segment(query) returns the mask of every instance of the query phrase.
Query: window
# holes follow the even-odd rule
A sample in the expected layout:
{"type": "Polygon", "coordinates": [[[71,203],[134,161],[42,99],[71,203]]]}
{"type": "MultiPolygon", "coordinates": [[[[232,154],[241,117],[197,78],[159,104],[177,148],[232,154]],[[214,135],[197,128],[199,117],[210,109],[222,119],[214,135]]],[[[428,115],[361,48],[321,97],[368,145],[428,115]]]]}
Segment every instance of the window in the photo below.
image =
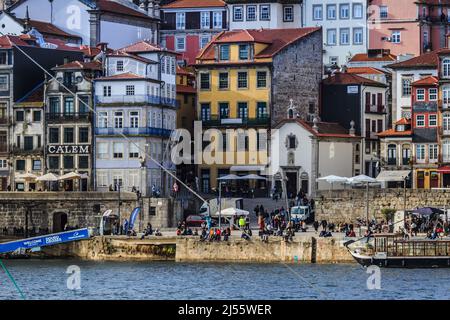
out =
{"type": "Polygon", "coordinates": [[[241,44],[243,45],[239,45],[239,59],[242,60],[248,60],[249,58],[249,45],[247,44],[241,44]]]}
{"type": "Polygon", "coordinates": [[[117,128],[123,128],[123,112],[121,111],[119,111],[114,113],[114,127],[117,128]]]}
{"type": "Polygon", "coordinates": [[[402,96],[405,97],[410,96],[411,94],[411,88],[412,78],[410,77],[405,77],[403,78],[402,79],[402,96]]]}
{"type": "Polygon", "coordinates": [[[265,102],[257,102],[257,117],[260,118],[266,118],[268,116],[267,111],[267,103],[265,102]]]}
{"type": "Polygon", "coordinates": [[[101,128],[107,128],[108,126],[108,113],[103,111],[99,112],[98,113],[98,127],[101,128]]]}
{"type": "Polygon", "coordinates": [[[327,32],[327,44],[330,45],[336,45],[337,43],[337,33],[336,29],[328,29],[327,32]]]}
{"type": "Polygon", "coordinates": [[[270,20],[270,5],[260,5],[260,19],[261,21],[265,21],[270,20]]]}
{"type": "Polygon", "coordinates": [[[223,13],[219,11],[215,11],[214,13],[213,11],[213,28],[216,29],[222,29],[223,27],[223,20],[222,22],[223,17],[223,13]]]}
{"type": "Polygon", "coordinates": [[[322,20],[322,12],[323,8],[322,5],[313,5],[313,20],[322,20]]]}
{"type": "Polygon", "coordinates": [[[233,6],[233,21],[243,21],[243,6],[233,6]]]}
{"type": "Polygon", "coordinates": [[[204,36],[206,35],[200,37],[200,48],[204,48],[209,42],[210,41],[210,37],[208,35],[204,36]]]}
{"type": "Polygon", "coordinates": [[[293,22],[294,20],[294,7],[292,6],[284,6],[283,9],[283,18],[284,22],[293,22]]]}
{"type": "Polygon", "coordinates": [[[229,118],[229,104],[225,102],[221,102],[220,104],[219,102],[219,113],[220,119],[225,119],[229,118]]]}
{"type": "Polygon", "coordinates": [[[256,21],[257,17],[257,6],[253,5],[248,5],[247,8],[247,21],[256,21]]]}
{"type": "Polygon", "coordinates": [[[340,19],[349,19],[350,15],[350,8],[349,4],[340,4],[340,19]]]}
{"type": "Polygon", "coordinates": [[[186,49],[186,38],[183,36],[177,36],[176,38],[175,36],[176,47],[176,51],[180,52],[184,52],[186,49]]]}
{"type": "Polygon", "coordinates": [[[417,92],[417,101],[424,101],[425,99],[425,89],[417,89],[416,94],[417,92]]]}
{"type": "Polygon", "coordinates": [[[429,116],[429,120],[428,118],[429,123],[427,124],[431,127],[436,127],[437,125],[437,116],[436,114],[432,114],[430,115],[429,116]]]}
{"type": "Polygon", "coordinates": [[[64,143],[74,143],[74,128],[64,128],[63,131],[64,139],[64,143]]]}
{"type": "Polygon", "coordinates": [[[344,29],[340,29],[340,44],[343,45],[349,45],[350,43],[350,29],[348,28],[342,28],[344,29]]]}
{"type": "Polygon", "coordinates": [[[16,113],[16,121],[19,122],[23,122],[24,120],[24,111],[22,110],[17,110],[16,113]]]}
{"type": "Polygon", "coordinates": [[[16,170],[19,171],[23,171],[25,170],[25,166],[26,164],[25,160],[16,160],[16,170]]]}
{"type": "Polygon", "coordinates": [[[430,88],[429,91],[429,100],[432,101],[436,101],[437,99],[437,89],[435,88],[430,88]]]}
{"type": "Polygon", "coordinates": [[[202,103],[201,106],[201,120],[204,121],[210,120],[210,114],[211,116],[210,109],[210,104],[208,103],[202,103]]]}
{"type": "Polygon", "coordinates": [[[247,88],[248,86],[247,76],[248,76],[247,72],[238,72],[238,89],[240,89],[247,88]]]}
{"type": "Polygon", "coordinates": [[[115,159],[119,159],[123,158],[124,148],[123,143],[113,143],[113,158],[115,159]]]}
{"type": "Polygon", "coordinates": [[[126,85],[126,95],[129,96],[134,96],[135,94],[135,86],[133,85],[126,85]]]}
{"type": "Polygon", "coordinates": [[[129,158],[139,158],[139,150],[138,146],[134,143],[130,143],[129,146],[129,158]]]}
{"type": "Polygon", "coordinates": [[[49,128],[49,143],[59,143],[59,128],[49,128]]]}
{"type": "Polygon", "coordinates": [[[32,163],[32,170],[34,171],[38,171],[42,169],[42,164],[41,160],[33,160],[32,163]]]}
{"type": "Polygon", "coordinates": [[[74,98],[72,97],[65,97],[64,100],[64,114],[67,115],[73,115],[75,112],[74,98]]]}
{"type": "Polygon", "coordinates": [[[78,142],[81,143],[89,143],[89,128],[87,127],[80,127],[79,130],[78,142]]]}
{"type": "Polygon", "coordinates": [[[201,17],[200,15],[201,23],[201,29],[210,29],[210,12],[201,12],[201,17]]]}
{"type": "Polygon", "coordinates": [[[74,167],[74,156],[64,156],[63,159],[63,165],[64,169],[73,169],[74,167]]]}
{"type": "Polygon", "coordinates": [[[33,150],[33,137],[31,136],[24,136],[24,150],[29,151],[33,150]]]}
{"type": "Polygon", "coordinates": [[[36,110],[34,111],[33,112],[33,122],[40,122],[41,120],[41,112],[40,110],[36,110]]]}
{"type": "Polygon", "coordinates": [[[363,44],[363,28],[354,28],[353,31],[353,44],[358,45],[363,44]]]}
{"type": "Polygon", "coordinates": [[[392,43],[396,43],[397,44],[401,42],[401,32],[399,31],[393,31],[391,37],[391,41],[392,43]]]}
{"type": "Polygon", "coordinates": [[[103,96],[106,97],[111,97],[111,86],[103,86],[103,96]]]}
{"type": "Polygon", "coordinates": [[[179,30],[184,30],[185,28],[185,19],[186,17],[184,12],[179,12],[177,13],[176,14],[176,29],[179,30]]]}
{"type": "Polygon", "coordinates": [[[396,145],[392,144],[391,143],[388,147],[388,165],[396,165],[396,147],[397,149],[396,145]]]}
{"type": "Polygon", "coordinates": [[[220,73],[219,74],[219,89],[227,89],[229,88],[228,73],[226,72],[222,72],[220,73]]]}
{"type": "Polygon", "coordinates": [[[380,17],[381,19],[385,19],[388,18],[388,7],[386,6],[381,6],[379,7],[380,17]]]}
{"type": "Polygon", "coordinates": [[[443,76],[445,77],[449,77],[450,75],[450,59],[446,58],[447,59],[443,59],[442,64],[443,72],[443,76]]]}
{"type": "Polygon", "coordinates": [[[124,70],[124,62],[122,60],[118,60],[120,61],[117,61],[116,66],[116,71],[119,72],[123,72],[124,70]]]}
{"type": "Polygon", "coordinates": [[[248,107],[247,102],[238,102],[238,118],[243,119],[248,119],[248,107]]]}
{"type": "Polygon", "coordinates": [[[51,114],[56,114],[60,113],[60,99],[57,97],[51,97],[49,100],[49,104],[50,110],[49,110],[51,114]]]}
{"type": "Polygon", "coordinates": [[[89,167],[89,156],[79,156],[78,159],[78,168],[81,169],[88,169],[89,167]]]}
{"type": "Polygon", "coordinates": [[[200,89],[205,90],[209,90],[210,88],[210,74],[208,73],[200,73],[200,89]]]}
{"type": "Polygon", "coordinates": [[[7,65],[8,63],[8,53],[4,51],[0,52],[0,64],[3,65],[7,65]]]}
{"type": "Polygon", "coordinates": [[[416,126],[419,127],[424,127],[425,125],[425,116],[423,115],[416,115],[416,126]]]}
{"type": "Polygon", "coordinates": [[[418,144],[417,146],[416,144],[416,160],[421,161],[425,160],[425,145],[418,144]]]}
{"type": "Polygon", "coordinates": [[[223,61],[225,61],[229,60],[230,56],[230,46],[228,45],[220,45],[220,55],[219,59],[223,61]]]}
{"type": "Polygon", "coordinates": [[[267,86],[267,72],[265,71],[258,71],[257,74],[257,88],[266,88],[267,86]]]}
{"type": "Polygon", "coordinates": [[[362,19],[363,17],[363,5],[360,3],[357,3],[353,4],[353,18],[356,19],[362,19]]]}
{"type": "Polygon", "coordinates": [[[434,162],[438,160],[438,145],[436,144],[430,144],[429,147],[429,160],[432,162],[434,162]]]}
{"type": "Polygon", "coordinates": [[[5,91],[9,89],[8,80],[8,76],[6,75],[0,75],[0,90],[5,91]]]}
{"type": "Polygon", "coordinates": [[[54,170],[59,170],[59,165],[60,157],[58,156],[49,156],[48,159],[48,163],[49,169],[54,170]]]}
{"type": "Polygon", "coordinates": [[[336,18],[336,5],[334,4],[330,5],[327,5],[327,19],[330,20],[335,20],[336,18]]]}
{"type": "Polygon", "coordinates": [[[102,142],[98,143],[97,144],[97,158],[100,159],[108,159],[108,143],[102,142]]]}
{"type": "Polygon", "coordinates": [[[447,140],[443,142],[442,146],[443,150],[442,149],[443,157],[443,161],[446,162],[450,162],[450,141],[448,140],[447,140]]]}
{"type": "Polygon", "coordinates": [[[139,112],[137,111],[131,111],[130,114],[130,128],[139,128],[139,112]]]}
{"type": "Polygon", "coordinates": [[[6,159],[0,159],[0,169],[6,169],[8,167],[8,163],[6,159]]]}
{"type": "Polygon", "coordinates": [[[443,128],[444,132],[448,133],[450,130],[450,114],[448,113],[444,113],[443,116],[443,128]]]}

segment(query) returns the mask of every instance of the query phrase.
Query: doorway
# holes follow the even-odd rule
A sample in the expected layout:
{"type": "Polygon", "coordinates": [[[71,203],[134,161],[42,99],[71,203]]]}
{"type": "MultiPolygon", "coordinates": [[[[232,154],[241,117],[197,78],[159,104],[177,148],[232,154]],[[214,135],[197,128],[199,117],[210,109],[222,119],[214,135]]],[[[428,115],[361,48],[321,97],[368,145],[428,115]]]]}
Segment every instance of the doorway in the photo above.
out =
{"type": "Polygon", "coordinates": [[[286,172],[286,176],[287,180],[286,184],[287,194],[289,198],[295,198],[295,197],[297,193],[297,185],[298,187],[297,180],[297,172],[286,172]]]}
{"type": "Polygon", "coordinates": [[[68,219],[67,214],[63,212],[57,212],[53,214],[53,232],[56,233],[64,231],[64,229],[67,223],[68,219]]]}

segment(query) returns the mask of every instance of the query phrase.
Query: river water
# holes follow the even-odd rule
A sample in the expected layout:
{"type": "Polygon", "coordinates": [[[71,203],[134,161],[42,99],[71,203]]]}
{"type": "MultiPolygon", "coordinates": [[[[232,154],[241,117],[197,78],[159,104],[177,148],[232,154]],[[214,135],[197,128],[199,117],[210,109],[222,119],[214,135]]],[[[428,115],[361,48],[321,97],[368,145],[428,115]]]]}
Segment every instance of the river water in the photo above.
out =
{"type": "MultiPolygon", "coordinates": [[[[450,299],[450,269],[381,269],[380,289],[369,290],[367,283],[370,276],[365,269],[355,264],[341,264],[329,265],[307,264],[188,264],[169,262],[91,262],[72,260],[9,260],[3,261],[27,299],[49,300],[82,299],[131,299],[135,300],[148,299],[227,299],[359,299],[450,299]],[[67,268],[74,265],[80,269],[79,277],[75,274],[67,274],[67,268]],[[81,288],[77,290],[68,290],[68,282],[71,289],[79,283],[81,288]]],[[[21,298],[8,276],[0,268],[0,300],[21,298]]],[[[369,281],[370,287],[376,287],[376,281],[369,281]]]]}

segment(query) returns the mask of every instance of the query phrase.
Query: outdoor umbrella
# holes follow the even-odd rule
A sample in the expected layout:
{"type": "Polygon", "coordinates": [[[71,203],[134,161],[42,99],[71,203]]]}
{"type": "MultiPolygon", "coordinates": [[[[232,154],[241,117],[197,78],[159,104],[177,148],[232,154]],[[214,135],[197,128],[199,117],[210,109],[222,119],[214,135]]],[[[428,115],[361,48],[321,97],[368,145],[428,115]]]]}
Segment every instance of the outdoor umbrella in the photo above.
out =
{"type": "Polygon", "coordinates": [[[31,173],[26,173],[24,174],[20,174],[16,177],[19,179],[23,179],[27,181],[37,180],[37,176],[31,173]]]}
{"type": "Polygon", "coordinates": [[[238,176],[233,174],[229,174],[229,175],[224,176],[217,179],[218,180],[222,181],[231,180],[238,180],[242,178],[238,176]]]}
{"type": "Polygon", "coordinates": [[[412,211],[414,213],[424,216],[430,216],[433,214],[440,214],[438,215],[444,214],[444,211],[440,209],[436,208],[429,207],[426,207],[422,208],[418,208],[412,211]]]}
{"type": "Polygon", "coordinates": [[[254,174],[250,174],[245,176],[239,177],[239,179],[244,180],[267,180],[267,178],[254,174]]]}
{"type": "Polygon", "coordinates": [[[333,188],[334,183],[347,183],[349,179],[348,178],[334,175],[330,175],[328,176],[322,177],[317,179],[317,181],[324,181],[330,184],[331,184],[330,195],[330,199],[331,197],[331,191],[333,188]]]}
{"type": "Polygon", "coordinates": [[[68,173],[60,177],[59,180],[76,180],[81,178],[81,175],[77,173],[73,172],[69,172],[71,173],[68,173]]]}
{"type": "Polygon", "coordinates": [[[36,180],[42,182],[52,182],[60,180],[58,179],[60,178],[56,175],[52,173],[48,173],[42,176],[37,178],[36,180]]]}
{"type": "Polygon", "coordinates": [[[349,179],[350,184],[356,184],[361,183],[366,185],[366,216],[367,226],[369,226],[369,194],[368,196],[369,190],[369,184],[372,183],[378,183],[378,181],[374,178],[364,175],[359,175],[349,179]]]}

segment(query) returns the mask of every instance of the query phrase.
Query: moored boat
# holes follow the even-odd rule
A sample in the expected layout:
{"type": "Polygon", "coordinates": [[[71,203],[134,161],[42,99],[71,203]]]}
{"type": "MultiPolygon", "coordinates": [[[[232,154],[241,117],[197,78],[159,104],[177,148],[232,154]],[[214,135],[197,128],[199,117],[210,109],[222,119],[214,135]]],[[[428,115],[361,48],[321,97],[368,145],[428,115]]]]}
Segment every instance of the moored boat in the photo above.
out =
{"type": "Polygon", "coordinates": [[[435,240],[419,238],[405,239],[400,235],[394,234],[376,234],[368,238],[363,238],[356,241],[350,241],[345,244],[350,253],[357,262],[363,266],[368,266],[375,265],[381,267],[418,268],[427,268],[450,267],[450,238],[437,239],[435,240]]]}

